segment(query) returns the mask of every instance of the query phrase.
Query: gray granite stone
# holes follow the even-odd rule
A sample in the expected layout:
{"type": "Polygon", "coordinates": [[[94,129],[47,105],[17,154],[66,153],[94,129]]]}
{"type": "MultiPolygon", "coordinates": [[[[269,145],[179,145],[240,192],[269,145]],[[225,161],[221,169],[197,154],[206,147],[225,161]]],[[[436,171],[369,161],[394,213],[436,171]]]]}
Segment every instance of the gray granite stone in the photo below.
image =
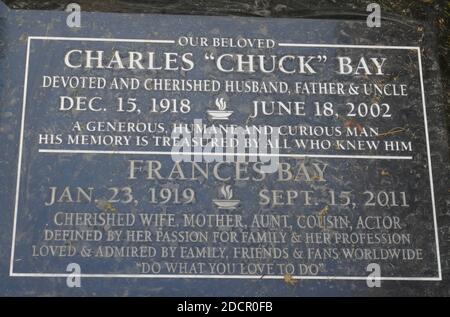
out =
{"type": "MultiPolygon", "coordinates": [[[[0,277],[2,294],[11,295],[273,296],[345,295],[349,296],[448,295],[448,143],[433,28],[425,23],[384,21],[381,29],[367,27],[365,21],[326,19],[322,20],[95,13],[82,12],[82,28],[69,28],[66,24],[67,13],[55,11],[13,11],[1,19],[1,79],[0,138],[3,150],[0,156],[2,187],[0,192],[1,214],[0,277]],[[299,174],[299,179],[280,180],[280,170],[260,181],[252,163],[248,165],[253,180],[238,179],[245,167],[236,173],[236,164],[224,164],[219,179],[212,168],[208,177],[185,181],[169,154],[171,147],[153,143],[147,146],[119,145],[67,144],[68,135],[83,134],[73,126],[77,120],[84,131],[89,121],[163,124],[166,132],[147,135],[169,136],[172,123],[193,123],[197,118],[207,125],[231,122],[235,125],[329,127],[360,132],[376,128],[376,136],[343,139],[379,141],[403,141],[407,148],[403,151],[388,152],[386,148],[353,150],[294,148],[299,135],[284,138],[289,146],[282,148],[281,166],[299,174]],[[315,95],[280,93],[238,93],[222,89],[226,81],[286,82],[292,90],[296,82],[311,81],[366,84],[405,83],[408,96],[315,95]],[[92,76],[111,81],[113,77],[133,77],[141,83],[154,78],[212,80],[221,83],[221,90],[211,92],[155,91],[143,89],[43,88],[44,76],[92,76]],[[278,71],[273,73],[224,72],[217,69],[215,62],[220,55],[237,53],[279,57],[287,55],[315,57],[311,63],[316,73],[302,74],[299,64],[287,63],[287,67],[297,67],[295,76],[278,71]],[[158,61],[165,58],[164,52],[177,53],[194,62],[193,70],[186,60],[175,64],[188,70],[150,70],[151,62],[142,69],[129,69],[116,61],[114,69],[71,67],[64,60],[69,50],[76,50],[69,62],[76,65],[87,51],[104,51],[102,63],[107,66],[118,50],[125,66],[130,62],[129,51],[154,52],[158,61]],[[232,226],[186,227],[184,231],[207,232],[207,242],[157,241],[153,240],[158,233],[181,231],[184,214],[222,216],[240,219],[247,227],[232,226]],[[100,215],[116,220],[124,214],[139,220],[141,214],[175,215],[174,227],[88,223],[79,225],[59,224],[61,212],[100,215]],[[339,74],[337,66],[339,55],[358,61],[362,58],[386,58],[386,72],[384,76],[339,74]],[[306,115],[251,116],[253,101],[281,101],[286,104],[293,100],[307,104],[306,115]],[[103,97],[100,111],[62,111],[58,106],[60,97],[103,97]],[[241,48],[213,47],[212,38],[260,38],[274,40],[274,48],[241,48]],[[155,248],[158,255],[137,259],[132,256],[100,257],[91,255],[106,246],[155,248]],[[226,248],[221,259],[219,249],[208,258],[182,259],[179,253],[174,258],[161,256],[161,247],[174,247],[180,253],[182,247],[203,247],[226,248]],[[354,238],[404,238],[403,243],[370,243],[366,240],[352,243],[305,243],[306,237],[343,237],[354,232],[354,238]],[[349,116],[349,103],[387,103],[385,118],[372,118],[366,115],[349,116]],[[182,99],[189,99],[189,112],[151,113],[150,99],[175,99],[178,111],[182,99]],[[115,230],[148,230],[153,241],[130,241],[110,242],[103,240],[115,230]],[[90,230],[103,236],[101,241],[78,240],[73,237],[44,240],[60,230],[90,230]],[[241,237],[254,233],[267,234],[265,242],[213,242],[212,236],[231,232],[241,237]],[[258,216],[287,216],[288,225],[266,229],[248,226],[258,216]],[[233,257],[234,247],[282,250],[262,259],[233,257]],[[312,220],[342,220],[341,226],[301,228],[297,225],[298,216],[307,216],[312,220]],[[71,262],[80,265],[82,275],[80,288],[67,287],[67,267],[71,262]],[[366,279],[370,262],[381,267],[381,287],[368,288],[366,279]],[[118,97],[136,98],[141,112],[116,112],[118,97]],[[203,36],[209,44],[204,47],[182,47],[175,42],[182,36],[203,36]],[[358,221],[376,216],[386,220],[386,226],[372,230],[356,228],[358,221]],[[334,102],[337,116],[317,115],[314,110],[314,102],[334,102]],[[149,202],[149,189],[173,193],[169,204],[149,202]],[[402,256],[414,255],[420,259],[370,259],[369,255],[380,254],[399,251],[402,256]],[[147,160],[159,161],[161,179],[150,178],[147,160]],[[346,259],[342,250],[355,248],[366,254],[363,259],[346,259]],[[165,270],[165,263],[185,263],[197,271],[165,270]],[[209,264],[237,265],[225,273],[212,269],[209,264]],[[189,201],[191,191],[185,189],[195,190],[195,201],[176,204],[174,193],[189,201]],[[92,201],[88,202],[76,187],[93,190],[92,201]],[[150,273],[145,270],[155,262],[162,264],[161,272],[150,273]],[[279,206],[264,203],[270,193],[281,201],[279,206]],[[296,268],[292,274],[279,269],[279,265],[291,264],[296,268]],[[58,188],[60,202],[54,203],[51,198],[52,188],[58,188]],[[47,252],[67,252],[76,251],[75,256],[43,254],[47,252]],[[306,190],[312,193],[311,204],[301,199],[306,190]],[[292,204],[287,202],[287,194],[299,195],[292,204]],[[338,203],[347,200],[344,192],[351,192],[351,204],[338,203]],[[336,191],[337,204],[331,203],[330,191],[336,191]],[[127,187],[132,188],[134,197],[128,202],[127,187]],[[230,114],[230,121],[213,119],[230,114]],[[390,206],[383,206],[385,191],[390,206]],[[283,42],[302,44],[297,46],[283,46],[283,42]],[[71,199],[63,189],[70,188],[71,199]],[[114,186],[122,189],[116,196],[114,186]],[[302,272],[306,266],[313,272],[302,272]],[[206,263],[202,271],[199,262],[206,263]]],[[[341,137],[335,134],[327,137],[313,136],[307,138],[335,142],[341,137]]],[[[179,166],[189,175],[192,164],[185,162],[179,166]]],[[[115,135],[126,141],[122,132],[96,134],[97,136],[115,135]]],[[[230,59],[223,67],[230,67],[234,61],[230,59]]]]}

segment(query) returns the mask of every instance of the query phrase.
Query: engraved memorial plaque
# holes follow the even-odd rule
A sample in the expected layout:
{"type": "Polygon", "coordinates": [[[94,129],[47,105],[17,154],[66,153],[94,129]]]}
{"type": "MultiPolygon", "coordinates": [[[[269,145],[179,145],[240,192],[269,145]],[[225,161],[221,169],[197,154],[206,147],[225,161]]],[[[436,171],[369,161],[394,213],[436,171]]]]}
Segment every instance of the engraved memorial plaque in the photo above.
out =
{"type": "Polygon", "coordinates": [[[3,7],[1,21],[0,137],[1,143],[1,289],[3,294],[60,295],[137,295],[262,296],[439,294],[448,294],[446,244],[448,181],[447,142],[440,100],[439,76],[432,43],[432,29],[419,24],[411,26],[385,20],[382,30],[368,27],[361,21],[87,13],[83,13],[80,28],[67,26],[67,13],[48,11],[14,11],[3,7]]]}

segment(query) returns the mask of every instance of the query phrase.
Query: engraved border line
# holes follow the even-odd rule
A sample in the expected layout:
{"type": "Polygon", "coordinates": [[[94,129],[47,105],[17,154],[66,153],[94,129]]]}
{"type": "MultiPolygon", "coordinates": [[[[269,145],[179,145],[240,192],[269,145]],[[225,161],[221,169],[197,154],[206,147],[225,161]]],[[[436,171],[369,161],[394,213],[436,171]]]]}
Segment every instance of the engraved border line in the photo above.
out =
{"type": "MultiPolygon", "coordinates": [[[[173,40],[120,39],[106,38],[62,37],[33,36],[29,36],[27,43],[22,113],[18,161],[18,166],[12,240],[9,277],[64,277],[73,276],[69,273],[15,273],[13,271],[17,218],[19,199],[23,145],[25,115],[27,95],[27,87],[30,51],[31,39],[44,40],[114,42],[150,43],[161,44],[176,44],[173,40]]],[[[430,188],[432,201],[433,217],[435,233],[436,251],[439,277],[380,277],[375,279],[389,281],[442,281],[442,276],[440,258],[438,234],[433,182],[431,158],[425,100],[421,56],[420,47],[410,46],[383,46],[361,45],[327,44],[277,43],[281,47],[309,47],[316,48],[320,47],[339,48],[359,48],[382,49],[398,49],[417,50],[424,117],[428,164],[430,180],[430,188]]],[[[275,275],[267,275],[263,276],[255,275],[192,275],[170,274],[86,274],[81,273],[79,277],[106,278],[189,278],[212,279],[283,279],[283,276],[275,275]]],[[[296,279],[313,280],[367,280],[368,276],[292,276],[296,279]]],[[[149,153],[162,155],[171,154],[173,152],[140,152],[131,154],[149,153]]],[[[131,151],[107,151],[107,154],[129,154],[124,152],[133,152],[131,151]]],[[[336,157],[325,155],[304,155],[296,154],[302,157],[336,157]]],[[[392,156],[385,159],[410,159],[413,157],[407,157],[403,156],[399,157],[392,156]]],[[[40,149],[39,152],[48,153],[54,152],[56,150],[46,150],[40,149]]],[[[243,153],[239,153],[233,155],[243,155],[243,153]]],[[[286,154],[274,154],[281,156],[286,154]]],[[[371,158],[380,158],[380,156],[371,158]]]]}
{"type": "Polygon", "coordinates": [[[293,154],[257,153],[236,153],[232,152],[228,153],[227,152],[219,153],[188,152],[154,151],[137,151],[115,150],[81,150],[47,149],[39,149],[40,153],[74,154],[92,154],[131,155],[191,155],[214,156],[223,156],[230,155],[244,157],[282,157],[305,158],[342,158],[346,159],[350,158],[361,159],[380,159],[407,160],[411,160],[413,156],[386,156],[364,155],[343,155],[309,154],[293,154]]]}

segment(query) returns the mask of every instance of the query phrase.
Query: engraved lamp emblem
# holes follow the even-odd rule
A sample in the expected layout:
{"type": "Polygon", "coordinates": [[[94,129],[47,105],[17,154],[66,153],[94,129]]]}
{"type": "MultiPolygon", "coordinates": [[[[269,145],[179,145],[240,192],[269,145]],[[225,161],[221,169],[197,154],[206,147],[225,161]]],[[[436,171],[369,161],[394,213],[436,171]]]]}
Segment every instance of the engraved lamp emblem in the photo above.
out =
{"type": "Polygon", "coordinates": [[[223,198],[224,199],[214,199],[213,201],[216,206],[220,209],[236,209],[240,202],[240,200],[233,200],[233,191],[231,186],[229,185],[225,185],[220,188],[220,193],[223,198]]]}
{"type": "Polygon", "coordinates": [[[216,106],[218,110],[209,110],[207,111],[208,115],[211,120],[228,120],[231,115],[234,111],[228,111],[226,110],[227,106],[227,102],[222,98],[217,98],[215,101],[215,106],[216,106]]]}

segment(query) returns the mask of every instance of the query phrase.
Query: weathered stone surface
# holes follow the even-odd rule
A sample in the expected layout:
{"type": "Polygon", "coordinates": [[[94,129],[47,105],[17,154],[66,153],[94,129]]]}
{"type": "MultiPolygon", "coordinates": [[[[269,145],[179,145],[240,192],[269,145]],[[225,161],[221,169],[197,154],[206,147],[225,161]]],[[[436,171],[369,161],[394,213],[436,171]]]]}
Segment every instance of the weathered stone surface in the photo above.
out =
{"type": "Polygon", "coordinates": [[[0,40],[5,44],[0,61],[2,69],[0,121],[1,155],[1,278],[3,294],[48,295],[177,295],[224,296],[391,295],[448,295],[448,204],[448,150],[432,27],[384,21],[381,29],[368,28],[362,21],[179,16],[133,14],[82,13],[82,28],[68,28],[64,12],[30,11],[9,11],[0,40]],[[170,154],[173,143],[159,143],[172,134],[171,124],[192,124],[196,119],[207,125],[297,126],[296,135],[281,137],[280,162],[275,173],[263,176],[255,163],[205,163],[206,157],[197,166],[187,162],[176,164],[170,154]],[[248,55],[279,61],[282,56],[294,56],[274,71],[262,72],[260,64],[250,71],[233,64],[248,55]],[[350,85],[390,85],[382,96],[351,94],[350,85]],[[64,87],[61,77],[57,88],[53,76],[96,77],[87,87],[64,87]],[[69,263],[80,265],[82,288],[68,288],[65,281],[69,263]],[[344,94],[331,84],[321,93],[295,90],[304,82],[342,83],[344,94]],[[382,288],[367,288],[366,279],[370,262],[381,267],[382,288]],[[104,82],[110,86],[113,78],[132,78],[139,83],[138,89],[98,88],[104,82]],[[254,105],[263,102],[281,101],[284,105],[274,115],[255,114],[254,105]],[[172,80],[203,80],[202,91],[178,91],[172,80]],[[60,104],[62,95],[65,102],[75,97],[99,97],[90,109],[83,103],[69,109],[68,103],[60,104]],[[263,39],[258,47],[227,47],[232,39],[263,39]],[[257,91],[244,93],[225,89],[237,81],[251,83],[257,91]],[[145,84],[162,77],[172,85],[164,91],[145,88],[145,84]],[[204,37],[206,46],[183,46],[178,42],[181,37],[204,37]],[[253,221],[261,215],[277,221],[269,228],[257,227],[253,221]],[[299,148],[299,139],[323,141],[322,148],[299,148]],[[128,254],[107,258],[108,247],[127,247],[128,254]],[[343,74],[348,68],[339,68],[340,57],[352,58],[352,74],[343,74]],[[158,214],[157,223],[146,227],[138,223],[141,217],[158,214]],[[263,91],[260,82],[273,83],[281,92],[263,91]],[[86,63],[86,55],[102,51],[102,59],[86,63]],[[186,263],[186,269],[167,270],[167,263],[186,263]],[[120,229],[123,233],[119,242],[104,240],[120,229]],[[163,256],[163,247],[175,247],[175,257],[163,256]],[[88,131],[108,127],[97,122],[109,122],[117,131],[88,131]],[[355,259],[345,258],[346,250],[358,249],[355,259]],[[184,215],[200,219],[192,228],[184,215]],[[290,274],[278,266],[288,264],[296,268],[290,274]],[[213,237],[234,237],[237,241],[215,241],[213,237]],[[154,263],[161,263],[161,271],[148,272],[154,263]],[[326,102],[333,102],[333,113],[328,115],[326,102]],[[392,152],[386,142],[391,142],[401,147],[392,152]],[[217,264],[229,269],[224,272],[208,265],[217,264]],[[214,39],[225,39],[224,45],[214,46],[214,39]],[[135,143],[146,135],[150,144],[135,143]],[[305,220],[311,221],[311,228],[302,228],[305,220]],[[202,226],[202,215],[211,222],[202,226]],[[142,52],[141,59],[128,52],[142,52]],[[361,228],[364,221],[375,228],[361,228]],[[220,56],[224,56],[224,64],[216,64],[220,56]],[[269,252],[260,258],[261,247],[269,252]],[[396,251],[402,259],[391,259],[396,251]],[[359,136],[343,135],[349,130],[359,136]],[[112,220],[106,224],[99,216],[112,220]],[[321,135],[328,127],[330,135],[321,135]],[[378,239],[395,239],[381,243],[378,239]]]}

